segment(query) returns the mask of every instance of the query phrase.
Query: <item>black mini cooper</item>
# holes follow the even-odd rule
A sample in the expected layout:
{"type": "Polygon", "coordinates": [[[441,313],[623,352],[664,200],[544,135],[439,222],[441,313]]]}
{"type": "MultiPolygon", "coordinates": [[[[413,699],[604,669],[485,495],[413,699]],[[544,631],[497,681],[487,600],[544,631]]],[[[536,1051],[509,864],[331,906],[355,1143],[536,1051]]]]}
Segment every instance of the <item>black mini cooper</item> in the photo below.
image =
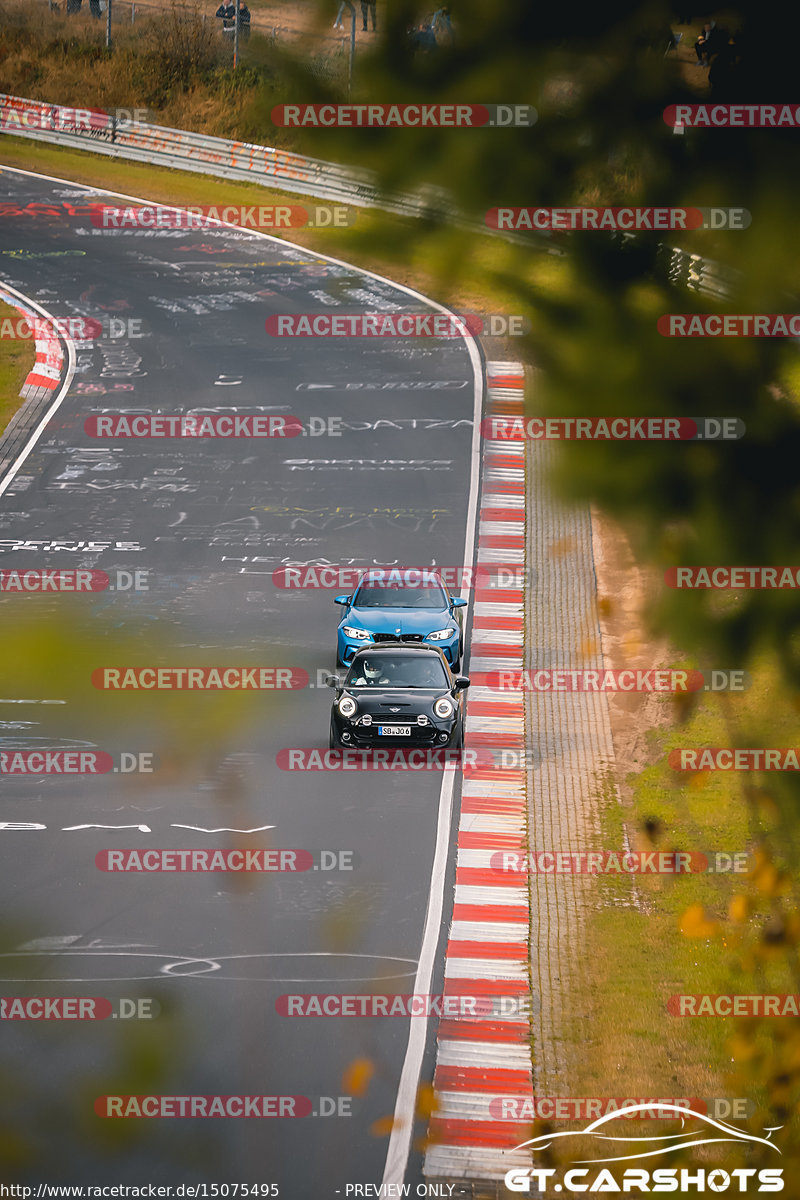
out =
{"type": "Polygon", "coordinates": [[[338,675],[328,676],[327,684],[337,690],[332,708],[329,745],[332,750],[347,747],[365,749],[382,745],[462,748],[463,742],[463,693],[470,683],[468,678],[453,674],[442,651],[434,647],[412,646],[398,642],[364,649],[357,652],[343,681],[338,675]]]}

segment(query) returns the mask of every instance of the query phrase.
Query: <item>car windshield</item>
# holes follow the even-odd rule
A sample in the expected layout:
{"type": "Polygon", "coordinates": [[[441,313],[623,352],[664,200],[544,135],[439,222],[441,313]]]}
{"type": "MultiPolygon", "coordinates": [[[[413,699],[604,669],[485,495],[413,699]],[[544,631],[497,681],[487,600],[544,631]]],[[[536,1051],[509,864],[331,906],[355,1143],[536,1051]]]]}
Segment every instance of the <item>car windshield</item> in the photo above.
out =
{"type": "Polygon", "coordinates": [[[394,657],[381,655],[373,658],[365,657],[353,663],[345,681],[344,687],[375,686],[379,687],[410,688],[449,689],[450,685],[442,662],[433,656],[420,658],[409,655],[402,655],[394,657]]]}
{"type": "Polygon", "coordinates": [[[354,597],[353,604],[359,608],[397,608],[441,610],[448,606],[441,585],[431,584],[422,587],[384,586],[360,586],[354,597]]]}

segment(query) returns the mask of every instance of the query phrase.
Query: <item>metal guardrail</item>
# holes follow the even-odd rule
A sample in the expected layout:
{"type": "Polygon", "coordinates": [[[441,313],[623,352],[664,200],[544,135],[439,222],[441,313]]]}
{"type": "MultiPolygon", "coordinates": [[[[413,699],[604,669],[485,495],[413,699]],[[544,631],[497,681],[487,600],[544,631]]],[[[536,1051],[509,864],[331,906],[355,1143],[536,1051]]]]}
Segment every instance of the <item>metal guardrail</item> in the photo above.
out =
{"type": "MultiPolygon", "coordinates": [[[[372,172],[314,159],[283,150],[140,122],[123,122],[99,110],[78,110],[0,93],[0,131],[101,154],[229,179],[258,183],[285,191],[359,207],[376,207],[387,212],[408,216],[443,215],[459,226],[531,245],[529,238],[491,230],[461,213],[444,190],[432,187],[413,193],[385,193],[372,172]]],[[[659,245],[658,264],[670,282],[721,300],[731,292],[737,274],[723,265],[665,244],[659,245]]],[[[541,236],[541,248],[558,252],[546,236],[541,236]]]]}
{"type": "Polygon", "coordinates": [[[223,178],[279,186],[281,190],[360,207],[376,207],[403,215],[421,216],[433,210],[458,216],[449,198],[437,189],[415,194],[385,194],[372,173],[268,147],[144,123],[124,123],[99,111],[77,110],[0,93],[0,132],[171,168],[209,174],[223,178]]]}

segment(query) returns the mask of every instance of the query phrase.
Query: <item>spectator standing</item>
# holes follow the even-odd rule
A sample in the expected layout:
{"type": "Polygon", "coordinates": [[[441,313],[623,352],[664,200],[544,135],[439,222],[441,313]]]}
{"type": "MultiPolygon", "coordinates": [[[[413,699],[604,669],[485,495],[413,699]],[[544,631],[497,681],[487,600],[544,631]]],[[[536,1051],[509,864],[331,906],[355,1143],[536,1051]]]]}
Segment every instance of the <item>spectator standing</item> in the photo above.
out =
{"type": "Polygon", "coordinates": [[[431,28],[438,42],[440,34],[444,42],[452,45],[454,40],[449,7],[445,6],[436,11],[431,20],[431,28]]]}
{"type": "Polygon", "coordinates": [[[371,13],[372,31],[376,32],[376,0],[361,0],[361,9],[363,24],[363,31],[368,31],[368,17],[371,13]]]}
{"type": "Polygon", "coordinates": [[[346,6],[343,1],[339,6],[333,28],[344,30],[344,25],[342,21],[342,17],[346,6]]]}
{"type": "Polygon", "coordinates": [[[708,67],[713,56],[727,43],[728,37],[727,32],[717,27],[714,21],[705,22],[703,29],[694,46],[699,66],[708,67]]]}

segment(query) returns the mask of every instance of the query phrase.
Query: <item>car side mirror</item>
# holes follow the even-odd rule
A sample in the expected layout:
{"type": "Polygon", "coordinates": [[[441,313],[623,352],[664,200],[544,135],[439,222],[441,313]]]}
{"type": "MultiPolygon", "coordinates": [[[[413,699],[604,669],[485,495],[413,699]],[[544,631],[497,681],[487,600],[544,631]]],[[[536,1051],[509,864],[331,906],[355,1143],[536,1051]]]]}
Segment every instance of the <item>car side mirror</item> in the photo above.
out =
{"type": "Polygon", "coordinates": [[[328,674],[325,678],[325,685],[329,687],[338,689],[342,684],[338,675],[328,674]]]}
{"type": "Polygon", "coordinates": [[[455,682],[455,686],[456,690],[462,690],[466,689],[470,687],[470,678],[461,676],[456,678],[455,682]]]}
{"type": "Polygon", "coordinates": [[[333,602],[338,605],[345,605],[345,606],[350,604],[351,598],[349,595],[340,595],[335,597],[333,602]]]}
{"type": "Polygon", "coordinates": [[[461,608],[466,607],[468,602],[466,599],[459,597],[451,599],[451,607],[455,609],[456,608],[461,608]]]}

